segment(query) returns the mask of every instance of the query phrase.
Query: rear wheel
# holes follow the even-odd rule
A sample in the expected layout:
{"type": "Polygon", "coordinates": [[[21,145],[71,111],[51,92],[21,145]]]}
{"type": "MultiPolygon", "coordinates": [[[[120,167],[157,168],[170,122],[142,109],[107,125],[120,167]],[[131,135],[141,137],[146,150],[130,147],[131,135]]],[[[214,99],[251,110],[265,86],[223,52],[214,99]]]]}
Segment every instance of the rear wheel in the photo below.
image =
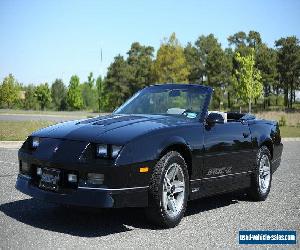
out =
{"type": "Polygon", "coordinates": [[[187,200],[189,189],[189,178],[186,164],[183,157],[177,151],[170,151],[160,159],[156,165],[152,175],[151,182],[149,188],[149,206],[146,210],[146,217],[153,223],[162,227],[168,228],[176,226],[181,220],[186,210],[187,200]]]}
{"type": "Polygon", "coordinates": [[[262,201],[266,199],[270,191],[272,178],[272,170],[271,161],[270,163],[271,156],[270,152],[266,146],[262,146],[259,150],[257,154],[257,166],[254,174],[253,177],[251,186],[249,190],[249,194],[250,196],[253,200],[262,201]]]}

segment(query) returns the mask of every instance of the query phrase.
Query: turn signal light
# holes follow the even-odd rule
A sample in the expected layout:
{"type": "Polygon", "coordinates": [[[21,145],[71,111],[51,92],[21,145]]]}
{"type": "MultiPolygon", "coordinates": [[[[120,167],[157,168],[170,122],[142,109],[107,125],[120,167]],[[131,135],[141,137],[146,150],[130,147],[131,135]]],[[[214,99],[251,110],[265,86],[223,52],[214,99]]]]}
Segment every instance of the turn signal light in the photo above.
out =
{"type": "Polygon", "coordinates": [[[27,162],[21,161],[20,160],[21,172],[24,173],[30,173],[30,166],[27,162]]]}
{"type": "Polygon", "coordinates": [[[140,173],[145,173],[149,172],[149,167],[140,167],[139,170],[140,173]]]}

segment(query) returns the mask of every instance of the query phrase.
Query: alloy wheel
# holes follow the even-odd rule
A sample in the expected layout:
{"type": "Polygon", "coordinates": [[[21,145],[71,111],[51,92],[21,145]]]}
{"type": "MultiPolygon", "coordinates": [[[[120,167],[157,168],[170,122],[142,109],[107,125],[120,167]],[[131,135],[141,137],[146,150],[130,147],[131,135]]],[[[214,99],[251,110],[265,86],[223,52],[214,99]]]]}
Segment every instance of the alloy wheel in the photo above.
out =
{"type": "Polygon", "coordinates": [[[267,192],[268,188],[269,188],[271,175],[270,170],[270,163],[269,159],[267,155],[263,155],[260,162],[259,169],[259,185],[260,189],[263,194],[267,192]]]}
{"type": "Polygon", "coordinates": [[[175,163],[172,163],[168,168],[166,172],[164,177],[163,188],[163,206],[165,210],[170,217],[174,217],[178,215],[181,211],[183,207],[185,195],[185,183],[184,174],[182,168],[179,164],[175,163]]]}

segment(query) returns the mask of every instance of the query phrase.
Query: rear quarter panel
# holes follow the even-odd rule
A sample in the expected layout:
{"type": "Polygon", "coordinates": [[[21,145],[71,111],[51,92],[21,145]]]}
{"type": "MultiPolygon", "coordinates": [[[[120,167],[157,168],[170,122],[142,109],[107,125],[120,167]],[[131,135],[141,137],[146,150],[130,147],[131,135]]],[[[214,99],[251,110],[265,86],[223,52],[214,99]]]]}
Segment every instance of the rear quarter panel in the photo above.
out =
{"type": "Polygon", "coordinates": [[[256,151],[263,145],[264,145],[268,146],[271,152],[272,160],[273,161],[279,160],[281,158],[283,147],[281,140],[280,130],[279,127],[278,123],[276,121],[260,120],[253,120],[248,122],[250,131],[251,133],[253,146],[256,151]]]}

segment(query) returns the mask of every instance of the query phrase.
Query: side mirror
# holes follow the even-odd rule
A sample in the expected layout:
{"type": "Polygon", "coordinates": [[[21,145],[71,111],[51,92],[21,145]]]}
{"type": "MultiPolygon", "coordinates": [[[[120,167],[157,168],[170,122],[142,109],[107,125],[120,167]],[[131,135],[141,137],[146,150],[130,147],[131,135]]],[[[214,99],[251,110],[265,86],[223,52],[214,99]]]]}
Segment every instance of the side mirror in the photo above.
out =
{"type": "Polygon", "coordinates": [[[208,125],[212,125],[217,123],[220,124],[224,124],[224,118],[221,114],[217,113],[212,113],[214,112],[210,113],[206,119],[206,121],[208,125]]]}

